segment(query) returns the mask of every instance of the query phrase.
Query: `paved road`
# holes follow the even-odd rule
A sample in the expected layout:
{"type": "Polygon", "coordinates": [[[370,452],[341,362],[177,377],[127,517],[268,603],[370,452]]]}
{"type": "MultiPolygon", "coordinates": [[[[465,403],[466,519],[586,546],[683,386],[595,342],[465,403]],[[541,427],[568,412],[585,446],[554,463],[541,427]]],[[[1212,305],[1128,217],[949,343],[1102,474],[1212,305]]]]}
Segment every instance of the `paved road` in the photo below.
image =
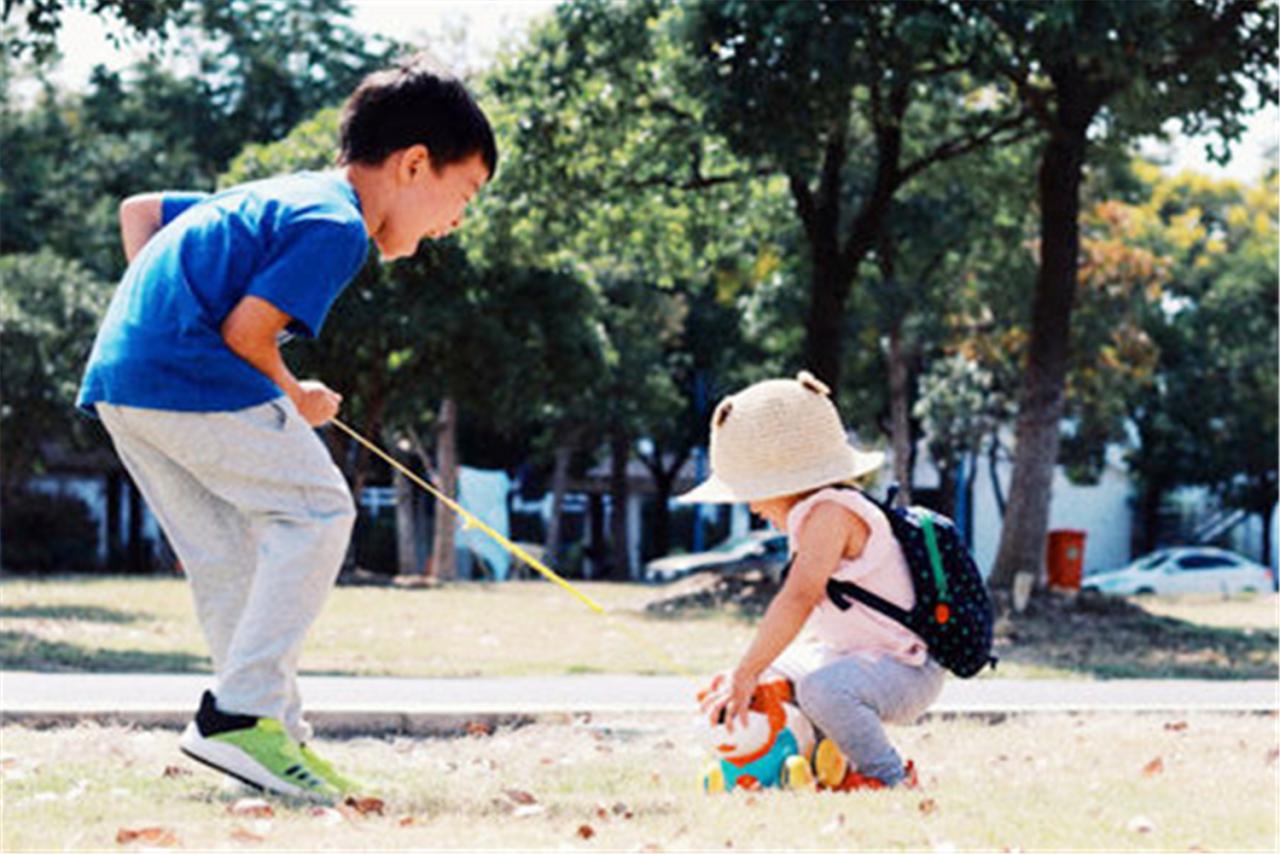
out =
{"type": "MultiPolygon", "coordinates": [[[[494,722],[581,713],[603,714],[628,713],[692,714],[695,683],[683,678],[609,675],[559,677],[429,679],[313,676],[300,679],[310,716],[319,726],[342,730],[429,732],[459,728],[465,721],[482,719],[494,722]]],[[[1132,680],[1015,680],[989,678],[973,680],[949,679],[932,714],[990,715],[1064,711],[1188,711],[1277,712],[1280,708],[1280,681],[1132,680]]],[[[201,691],[211,686],[211,676],[199,674],[57,674],[9,671],[0,673],[0,711],[6,721],[35,723],[86,720],[177,726],[189,719],[201,691]]]]}

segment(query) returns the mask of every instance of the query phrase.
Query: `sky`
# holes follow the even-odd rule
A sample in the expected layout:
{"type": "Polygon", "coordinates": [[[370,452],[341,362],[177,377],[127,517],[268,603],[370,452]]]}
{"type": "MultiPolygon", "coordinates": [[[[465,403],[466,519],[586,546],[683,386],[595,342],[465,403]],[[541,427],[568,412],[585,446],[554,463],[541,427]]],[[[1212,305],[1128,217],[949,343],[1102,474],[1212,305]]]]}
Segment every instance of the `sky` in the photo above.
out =
{"type": "MultiPolygon", "coordinates": [[[[438,58],[463,75],[484,68],[502,47],[520,39],[531,23],[554,8],[556,0],[354,0],[354,25],[359,30],[433,46],[438,58]]],[[[1268,150],[1273,156],[1280,141],[1280,108],[1273,106],[1250,117],[1246,135],[1233,149],[1232,159],[1224,168],[1207,161],[1204,141],[1175,135],[1171,145],[1148,139],[1139,146],[1143,154],[1167,161],[1166,171],[1176,172],[1188,169],[1219,177],[1227,176],[1251,183],[1265,171],[1268,150]]],[[[145,55],[146,45],[136,40],[117,50],[105,37],[110,28],[99,18],[75,8],[65,11],[59,42],[64,58],[57,78],[70,87],[83,86],[96,63],[120,69],[145,55]]]]}

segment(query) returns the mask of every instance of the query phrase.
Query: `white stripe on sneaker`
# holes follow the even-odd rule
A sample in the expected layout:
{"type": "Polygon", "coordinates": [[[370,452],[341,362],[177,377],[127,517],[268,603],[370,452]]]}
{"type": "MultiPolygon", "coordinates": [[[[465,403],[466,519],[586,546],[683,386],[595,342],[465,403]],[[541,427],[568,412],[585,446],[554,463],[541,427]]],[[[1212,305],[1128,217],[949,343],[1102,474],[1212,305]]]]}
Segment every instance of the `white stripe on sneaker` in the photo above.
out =
{"type": "Polygon", "coordinates": [[[207,739],[201,736],[195,722],[190,722],[180,738],[180,749],[191,758],[253,786],[280,794],[327,801],[331,800],[323,794],[288,783],[272,773],[237,746],[224,742],[207,739]]]}

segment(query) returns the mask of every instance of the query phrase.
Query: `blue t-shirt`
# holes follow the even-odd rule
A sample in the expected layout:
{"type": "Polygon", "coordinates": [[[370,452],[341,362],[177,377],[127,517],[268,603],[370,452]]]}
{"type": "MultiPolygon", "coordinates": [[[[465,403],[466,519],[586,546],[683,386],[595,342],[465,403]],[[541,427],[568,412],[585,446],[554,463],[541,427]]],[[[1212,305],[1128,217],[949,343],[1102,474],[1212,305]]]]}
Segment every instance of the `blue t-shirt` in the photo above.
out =
{"type": "Polygon", "coordinates": [[[263,403],[284,393],[274,382],[228,348],[219,331],[226,316],[247,294],[261,298],[290,316],[289,332],[315,337],[333,302],[366,260],[369,243],[356,192],[339,172],[294,174],[236,186],[213,195],[185,193],[164,195],[162,227],[134,258],[114,295],[88,361],[77,404],[90,413],[98,402],[146,408],[187,411],[230,411],[263,403]]]}

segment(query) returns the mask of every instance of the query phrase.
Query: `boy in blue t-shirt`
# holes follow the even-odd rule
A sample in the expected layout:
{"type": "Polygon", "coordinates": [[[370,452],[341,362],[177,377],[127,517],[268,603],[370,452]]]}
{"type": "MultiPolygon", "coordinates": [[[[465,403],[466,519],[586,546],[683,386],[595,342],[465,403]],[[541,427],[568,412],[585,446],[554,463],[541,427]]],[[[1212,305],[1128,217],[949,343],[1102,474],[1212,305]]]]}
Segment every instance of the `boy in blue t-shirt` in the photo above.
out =
{"type": "Polygon", "coordinates": [[[131,197],[121,205],[121,227],[128,267],[95,340],[77,404],[101,419],[126,467],[160,521],[189,578],[199,620],[212,654],[217,681],[181,738],[181,749],[193,758],[251,784],[280,793],[331,798],[357,788],[305,745],[312,733],[302,717],[295,677],[304,638],[326,599],[346,551],[355,511],[349,488],[314,430],[336,416],[342,397],[319,381],[295,379],[280,355],[279,341],[286,332],[315,337],[336,297],[364,263],[371,238],[384,259],[412,256],[422,238],[439,238],[459,226],[468,202],[496,171],[497,152],[490,123],[460,82],[413,58],[367,77],[349,98],[341,120],[339,168],[330,172],[287,175],[208,194],[164,193],[131,197]]]}

